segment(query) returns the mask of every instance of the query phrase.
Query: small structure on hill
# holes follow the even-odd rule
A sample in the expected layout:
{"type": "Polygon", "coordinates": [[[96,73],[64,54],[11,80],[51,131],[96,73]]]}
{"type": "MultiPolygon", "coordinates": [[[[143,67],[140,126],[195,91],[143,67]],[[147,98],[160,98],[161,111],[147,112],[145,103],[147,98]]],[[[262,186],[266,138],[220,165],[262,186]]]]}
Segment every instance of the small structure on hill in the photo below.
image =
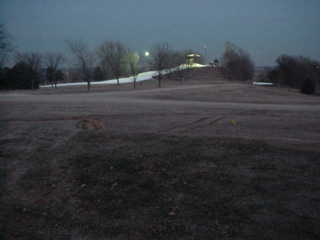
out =
{"type": "Polygon", "coordinates": [[[201,56],[198,54],[193,54],[195,53],[186,55],[186,63],[188,66],[192,66],[193,64],[197,63],[197,60],[199,60],[201,56]]]}

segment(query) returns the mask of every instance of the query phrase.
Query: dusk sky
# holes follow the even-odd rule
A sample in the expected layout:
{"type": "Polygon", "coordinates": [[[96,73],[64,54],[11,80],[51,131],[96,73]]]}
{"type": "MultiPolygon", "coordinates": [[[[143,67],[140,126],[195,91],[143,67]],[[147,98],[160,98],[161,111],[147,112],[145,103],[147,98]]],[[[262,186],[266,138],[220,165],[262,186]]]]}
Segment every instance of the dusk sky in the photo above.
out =
{"type": "Polygon", "coordinates": [[[181,49],[193,49],[204,52],[204,45],[208,46],[208,57],[221,57],[225,42],[229,41],[245,49],[251,54],[257,65],[273,65],[276,57],[282,54],[297,55],[303,55],[320,60],[320,0],[314,0],[188,0],[56,0],[0,0],[0,23],[4,23],[19,51],[37,51],[42,52],[53,51],[66,52],[65,39],[80,39],[88,42],[92,48],[96,47],[105,40],[120,40],[133,49],[142,52],[150,49],[153,44],[161,42],[168,42],[172,48],[181,49]]]}

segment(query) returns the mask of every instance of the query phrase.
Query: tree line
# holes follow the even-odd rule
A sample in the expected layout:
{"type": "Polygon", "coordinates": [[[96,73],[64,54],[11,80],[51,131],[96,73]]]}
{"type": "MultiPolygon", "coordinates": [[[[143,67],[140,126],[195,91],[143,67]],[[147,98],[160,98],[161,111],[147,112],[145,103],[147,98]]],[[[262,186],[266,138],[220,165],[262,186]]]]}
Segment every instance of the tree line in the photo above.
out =
{"type": "Polygon", "coordinates": [[[171,48],[168,43],[160,43],[153,46],[150,53],[150,59],[143,59],[147,62],[147,66],[142,63],[143,56],[125,46],[126,45],[119,41],[105,41],[95,50],[91,50],[85,42],[77,40],[73,40],[71,41],[67,41],[68,48],[72,54],[74,59],[76,69],[78,69],[80,73],[80,78],[87,83],[88,92],[90,89],[92,79],[99,80],[96,76],[99,75],[99,78],[105,79],[109,77],[112,77],[116,79],[118,85],[120,85],[120,78],[129,76],[133,77],[133,87],[135,88],[138,75],[140,72],[153,70],[158,72],[157,73],[158,86],[161,87],[161,85],[163,74],[170,74],[170,69],[177,67],[186,62],[185,55],[196,51],[190,50],[179,51],[171,48]],[[165,69],[167,72],[164,73],[165,69]]]}
{"type": "MultiPolygon", "coordinates": [[[[186,63],[186,55],[197,52],[192,50],[175,50],[171,48],[168,43],[163,43],[155,44],[150,52],[150,58],[147,60],[142,56],[127,47],[121,41],[106,41],[101,44],[95,49],[91,49],[86,42],[78,40],[70,40],[66,41],[66,47],[69,51],[72,57],[72,71],[63,71],[63,67],[66,63],[67,58],[61,53],[52,52],[44,54],[34,53],[23,53],[14,51],[10,38],[3,25],[0,25],[0,89],[38,89],[40,84],[50,84],[56,88],[58,82],[65,80],[80,80],[86,82],[88,91],[90,90],[92,81],[96,81],[115,78],[120,85],[120,78],[131,76],[133,79],[133,86],[135,89],[137,78],[139,73],[144,71],[153,70],[157,72],[157,76],[158,86],[161,87],[164,74],[175,79],[184,79],[184,73],[183,69],[178,69],[181,65],[186,63]],[[10,56],[14,63],[12,67],[5,67],[10,56]],[[175,71],[170,71],[170,69],[175,69],[175,71]]],[[[319,62],[305,57],[299,57],[283,55],[276,60],[277,65],[264,74],[263,80],[270,81],[279,86],[285,86],[294,88],[298,88],[304,93],[311,94],[315,92],[317,84],[320,84],[320,66],[319,62]]],[[[232,43],[226,42],[222,58],[213,60],[212,65],[221,70],[226,79],[245,81],[252,80],[255,74],[255,64],[248,52],[232,43]]],[[[204,59],[199,59],[199,63],[204,63],[204,59]]]]}
{"type": "MultiPolygon", "coordinates": [[[[320,62],[303,56],[297,56],[281,55],[276,60],[276,66],[264,72],[258,79],[260,81],[272,82],[275,86],[282,87],[286,87],[298,89],[305,94],[313,94],[315,93],[320,82],[320,62]]],[[[255,72],[255,67],[250,55],[246,51],[231,43],[226,43],[225,50],[222,59],[222,70],[226,78],[231,79],[242,80],[244,81],[253,79],[255,72]]]]}
{"type": "Polygon", "coordinates": [[[78,40],[70,40],[66,41],[66,47],[71,55],[72,67],[67,71],[62,71],[67,59],[62,53],[51,52],[44,54],[40,54],[35,52],[27,53],[23,53],[15,51],[11,44],[9,36],[3,25],[0,25],[0,89],[38,89],[41,84],[51,84],[53,88],[56,88],[58,82],[70,80],[80,80],[86,82],[88,91],[90,90],[92,81],[98,81],[113,78],[117,79],[117,84],[120,85],[120,77],[133,76],[133,87],[135,88],[138,75],[141,71],[154,70],[158,72],[158,84],[160,88],[164,69],[173,68],[185,63],[185,54],[195,52],[191,50],[179,51],[171,49],[167,43],[162,43],[154,45],[152,49],[148,60],[144,59],[137,53],[127,47],[119,41],[106,41],[101,44],[95,49],[91,49],[86,42],[78,40]],[[13,63],[12,67],[5,66],[10,56],[13,63]],[[143,59],[146,63],[142,65],[143,59]]]}
{"type": "Polygon", "coordinates": [[[317,84],[320,84],[320,63],[315,60],[301,56],[294,56],[282,55],[276,59],[277,66],[267,72],[267,79],[280,87],[282,86],[300,89],[301,92],[307,94],[313,94],[316,90],[317,84]]]}
{"type": "MultiPolygon", "coordinates": [[[[162,76],[165,70],[179,66],[185,62],[185,54],[195,52],[191,50],[179,51],[171,49],[167,43],[155,44],[152,49],[148,60],[144,59],[147,63],[142,65],[142,57],[136,52],[131,50],[119,41],[106,41],[101,44],[95,49],[91,49],[84,41],[76,40],[68,40],[65,45],[71,54],[72,59],[72,71],[67,71],[63,72],[62,68],[66,62],[66,57],[62,54],[53,52],[44,54],[34,53],[23,53],[13,51],[9,44],[2,48],[1,51],[5,56],[0,67],[0,89],[38,89],[40,84],[50,84],[56,89],[57,83],[64,80],[69,77],[86,82],[88,91],[90,90],[92,81],[98,81],[113,78],[117,79],[117,84],[120,85],[120,78],[129,76],[133,77],[133,87],[135,88],[138,75],[141,71],[154,70],[158,72],[158,85],[161,87],[162,76]],[[5,63],[11,53],[14,63],[12,67],[6,67],[5,63]]],[[[6,39],[2,38],[1,42],[5,42],[6,39]]],[[[2,25],[0,29],[4,29],[2,25]]]]}

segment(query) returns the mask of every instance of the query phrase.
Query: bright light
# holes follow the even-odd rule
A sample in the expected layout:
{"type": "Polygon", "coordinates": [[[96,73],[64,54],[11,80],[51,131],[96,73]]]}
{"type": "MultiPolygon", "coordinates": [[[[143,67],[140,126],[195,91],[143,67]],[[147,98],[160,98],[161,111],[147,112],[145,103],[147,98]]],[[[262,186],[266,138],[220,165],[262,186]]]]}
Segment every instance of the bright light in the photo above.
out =
{"type": "Polygon", "coordinates": [[[147,57],[151,56],[150,55],[150,54],[147,50],[145,53],[146,58],[147,57]]]}

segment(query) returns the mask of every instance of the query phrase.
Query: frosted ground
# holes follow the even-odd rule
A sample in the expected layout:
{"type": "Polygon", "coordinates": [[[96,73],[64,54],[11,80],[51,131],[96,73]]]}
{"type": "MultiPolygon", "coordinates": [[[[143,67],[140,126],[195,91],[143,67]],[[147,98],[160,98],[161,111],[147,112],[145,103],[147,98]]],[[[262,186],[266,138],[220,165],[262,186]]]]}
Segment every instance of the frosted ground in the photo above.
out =
{"type": "Polygon", "coordinates": [[[156,80],[147,81],[134,90],[130,84],[97,86],[88,93],[84,87],[48,88],[35,91],[7,91],[0,94],[0,177],[5,176],[5,181],[0,181],[0,189],[3,194],[0,204],[0,222],[5,223],[0,230],[0,238],[11,240],[46,239],[115,239],[119,240],[170,239],[219,239],[223,240],[238,239],[319,239],[320,233],[320,189],[320,124],[320,98],[316,96],[307,96],[292,90],[251,85],[247,83],[223,80],[212,69],[198,68],[183,83],[165,78],[163,88],[158,88],[156,80]]]}

